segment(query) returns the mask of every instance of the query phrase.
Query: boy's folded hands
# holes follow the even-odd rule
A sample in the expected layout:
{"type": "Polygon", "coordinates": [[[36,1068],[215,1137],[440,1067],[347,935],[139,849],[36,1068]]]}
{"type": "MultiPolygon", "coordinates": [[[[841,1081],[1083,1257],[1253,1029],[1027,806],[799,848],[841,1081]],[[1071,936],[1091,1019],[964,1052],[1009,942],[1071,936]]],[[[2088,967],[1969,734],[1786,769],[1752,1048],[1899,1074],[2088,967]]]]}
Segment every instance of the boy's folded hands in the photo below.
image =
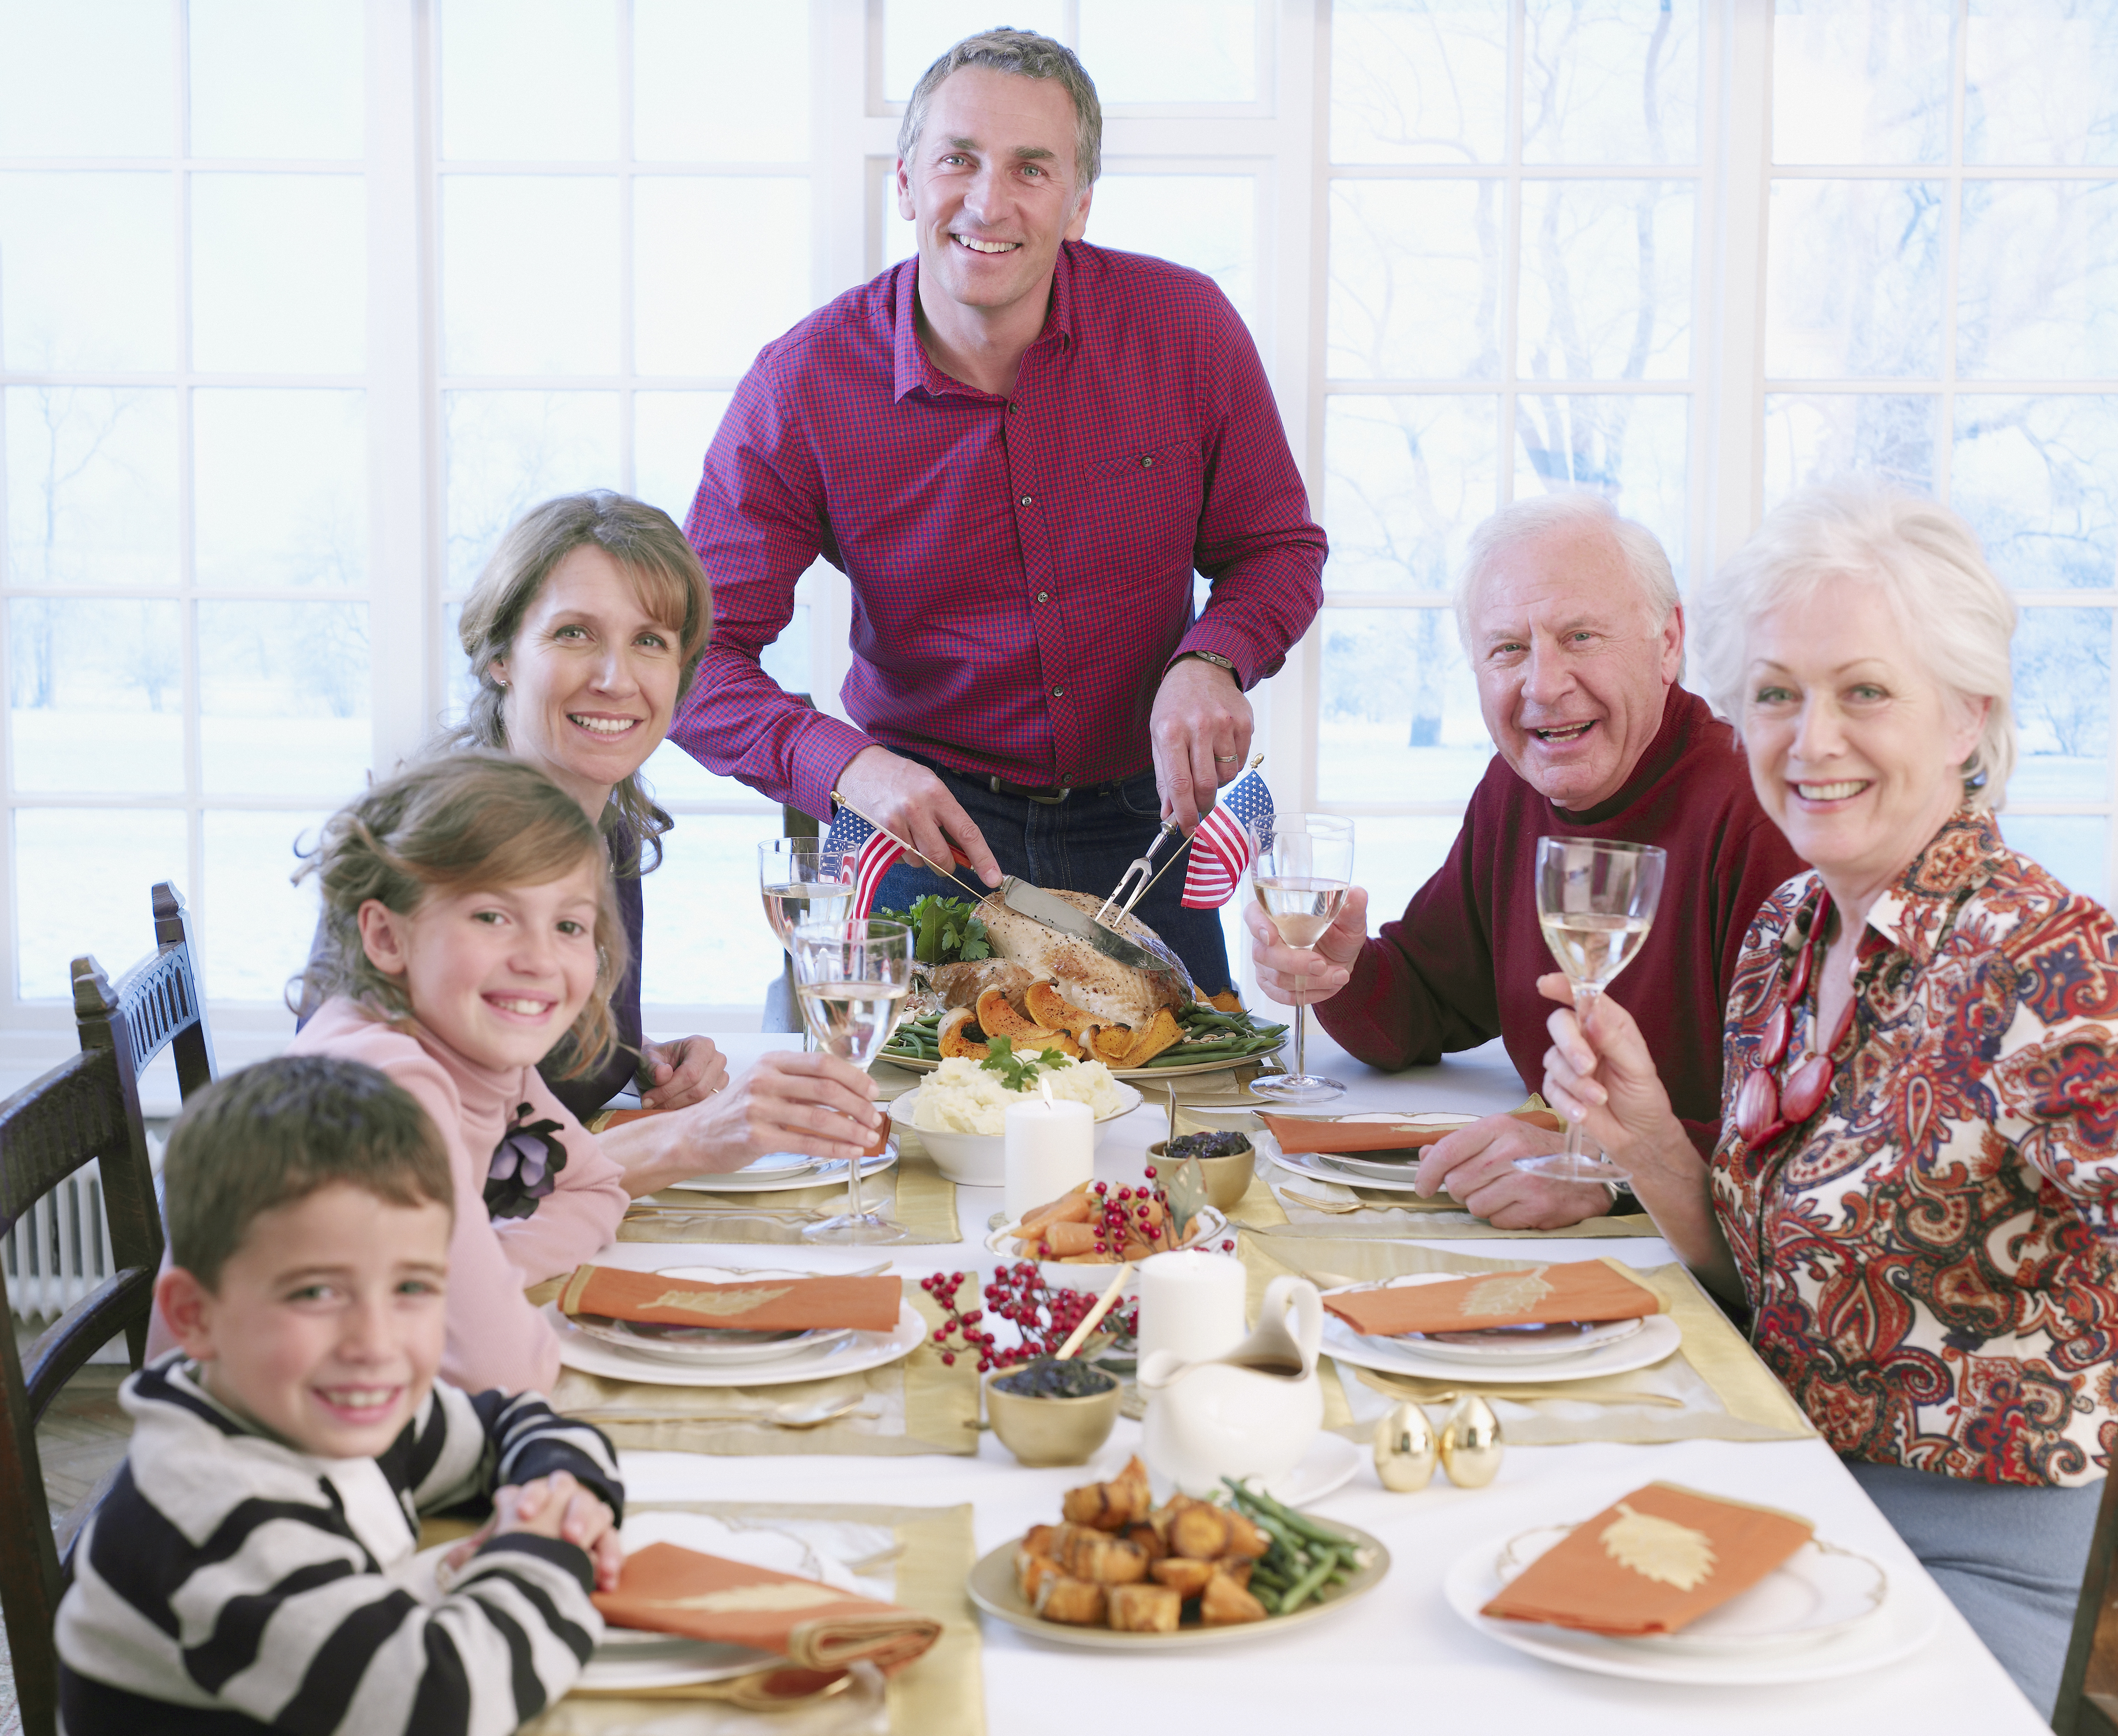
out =
{"type": "Polygon", "coordinates": [[[520,1485],[505,1485],[493,1493],[493,1513],[479,1530],[455,1546],[443,1559],[443,1581],[464,1567],[493,1537],[520,1531],[573,1543],[590,1554],[598,1590],[615,1590],[625,1553],[610,1507],[566,1471],[556,1471],[520,1485]]]}

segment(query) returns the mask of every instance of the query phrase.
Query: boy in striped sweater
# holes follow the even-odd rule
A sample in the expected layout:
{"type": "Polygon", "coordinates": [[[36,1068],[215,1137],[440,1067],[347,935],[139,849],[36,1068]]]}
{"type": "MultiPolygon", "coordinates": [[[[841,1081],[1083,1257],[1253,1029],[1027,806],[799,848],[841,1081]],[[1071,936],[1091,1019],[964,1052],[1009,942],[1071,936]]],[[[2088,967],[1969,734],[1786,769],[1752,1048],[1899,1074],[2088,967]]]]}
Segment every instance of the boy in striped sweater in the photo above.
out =
{"type": "Polygon", "coordinates": [[[438,1382],[453,1194],[447,1156],[427,1115],[403,1089],[358,1062],[309,1056],[270,1061],[229,1076],[188,1105],[170,1137],[164,1175],[173,1262],[158,1284],[158,1301],[183,1346],[127,1381],[121,1400],[136,1423],[127,1465],[77,1549],[58,1623],[62,1724],[70,1736],[137,1732],[491,1733],[510,1732],[571,1687],[603,1629],[590,1593],[616,1584],[622,1491],[611,1448],[594,1428],[563,1422],[534,1395],[466,1394],[438,1382]],[[413,1566],[420,1515],[490,1498],[490,1520],[448,1558],[449,1590],[422,1590],[413,1566]]]}

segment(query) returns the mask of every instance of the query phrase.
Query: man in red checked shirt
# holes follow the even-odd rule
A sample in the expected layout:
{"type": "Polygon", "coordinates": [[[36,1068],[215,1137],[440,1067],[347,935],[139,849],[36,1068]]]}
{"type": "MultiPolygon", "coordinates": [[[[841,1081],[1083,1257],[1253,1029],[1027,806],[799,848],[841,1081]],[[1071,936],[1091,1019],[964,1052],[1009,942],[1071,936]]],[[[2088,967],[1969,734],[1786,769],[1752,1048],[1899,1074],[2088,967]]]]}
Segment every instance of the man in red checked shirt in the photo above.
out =
{"type": "MultiPolygon", "coordinates": [[[[997,29],[959,43],[921,78],[900,127],[898,197],[917,229],[918,253],[818,311],[760,354],[713,441],[687,530],[714,586],[715,633],[673,738],[706,766],[824,817],[834,792],[939,864],[959,849],[988,887],[1006,873],[1103,897],[1170,815],[1188,831],[1249,755],[1253,717],[1244,690],[1276,669],[1317,610],[1325,551],[1252,341],[1223,294],[1196,271],[1083,243],[1099,159],[1100,112],[1093,85],[1068,49],[1034,33],[997,29]],[[841,695],[857,729],[798,705],[761,672],[758,655],[791,618],[794,582],[820,553],[853,581],[852,669],[841,695]],[[1213,581],[1209,603],[1192,618],[1194,568],[1213,581]]],[[[1204,993],[1230,982],[1217,913],[1181,909],[1182,868],[1163,877],[1136,913],[1186,960],[1204,993]]],[[[902,909],[926,891],[963,896],[964,883],[901,863],[880,886],[877,904],[902,909]]]]}

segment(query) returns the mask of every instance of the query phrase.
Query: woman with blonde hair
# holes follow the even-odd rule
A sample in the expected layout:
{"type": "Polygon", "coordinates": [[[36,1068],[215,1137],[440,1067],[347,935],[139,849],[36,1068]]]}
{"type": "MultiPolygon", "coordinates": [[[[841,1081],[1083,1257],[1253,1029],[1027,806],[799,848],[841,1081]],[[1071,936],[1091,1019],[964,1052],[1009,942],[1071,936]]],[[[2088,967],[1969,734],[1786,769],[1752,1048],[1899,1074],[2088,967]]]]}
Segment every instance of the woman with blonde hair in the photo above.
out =
{"type": "MultiPolygon", "coordinates": [[[[1546,1092],[1619,1163],[1665,1237],[1709,1288],[1749,1313],[1755,1348],[2032,1701],[2051,1711],[2118,1417],[2118,928],[2107,912],[2005,845],[1994,822],[2017,753],[2009,650],[2016,611],[1962,519],[1935,504],[1878,490],[1811,490],[1781,506],[1694,601],[1695,646],[1707,692],[1738,729],[1759,799],[1812,869],[1780,887],[1750,927],[1726,1013],[1723,1132],[1709,1160],[1684,1136],[1631,1019],[1607,998],[1585,1034],[1570,1009],[1552,1016],[1546,1092]]],[[[1568,1002],[1565,978],[1549,976],[1543,991],[1568,1002]]]]}

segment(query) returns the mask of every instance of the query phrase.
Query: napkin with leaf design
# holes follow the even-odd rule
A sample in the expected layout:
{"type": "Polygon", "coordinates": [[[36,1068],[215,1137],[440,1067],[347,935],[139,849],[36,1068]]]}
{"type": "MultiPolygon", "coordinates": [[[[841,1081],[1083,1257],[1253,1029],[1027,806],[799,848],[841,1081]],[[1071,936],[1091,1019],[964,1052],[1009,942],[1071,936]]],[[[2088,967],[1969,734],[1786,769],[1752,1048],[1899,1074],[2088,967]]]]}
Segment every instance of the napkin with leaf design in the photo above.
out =
{"type": "Polygon", "coordinates": [[[901,1289],[898,1278],[885,1275],[866,1277],[763,1278],[742,1282],[712,1283],[612,1267],[584,1265],[576,1268],[559,1294],[559,1308],[570,1318],[585,1315],[645,1324],[766,1331],[849,1328],[873,1331],[891,1331],[899,1322],[901,1289]]]}
{"type": "MultiPolygon", "coordinates": [[[[1331,1155],[1417,1150],[1441,1140],[1478,1118],[1468,1116],[1411,1116],[1393,1122],[1280,1115],[1259,1111],[1259,1116],[1285,1153],[1331,1155]]],[[[1551,1132],[1564,1131],[1564,1122],[1547,1109],[1524,1109],[1508,1113],[1514,1118],[1551,1132]]]]}
{"type": "Polygon", "coordinates": [[[1604,1322],[1638,1318],[1661,1312],[1656,1294],[1603,1260],[1561,1262],[1442,1282],[1327,1293],[1322,1305],[1357,1333],[1370,1336],[1459,1332],[1528,1325],[1604,1322]]]}
{"type": "Polygon", "coordinates": [[[606,1621],[620,1627],[645,1629],[776,1652],[803,1669],[836,1672],[865,1660],[890,1674],[921,1656],[941,1636],[942,1623],[936,1618],[813,1581],[664,1543],[654,1543],[627,1556],[617,1590],[595,1594],[594,1600],[606,1621]]]}
{"type": "Polygon", "coordinates": [[[1584,1523],[1538,1558],[1483,1607],[1482,1614],[1620,1636],[1674,1633],[1756,1584],[1812,1538],[1813,1523],[1775,1510],[1699,1493],[1658,1481],[1637,1490],[1584,1523]]]}

